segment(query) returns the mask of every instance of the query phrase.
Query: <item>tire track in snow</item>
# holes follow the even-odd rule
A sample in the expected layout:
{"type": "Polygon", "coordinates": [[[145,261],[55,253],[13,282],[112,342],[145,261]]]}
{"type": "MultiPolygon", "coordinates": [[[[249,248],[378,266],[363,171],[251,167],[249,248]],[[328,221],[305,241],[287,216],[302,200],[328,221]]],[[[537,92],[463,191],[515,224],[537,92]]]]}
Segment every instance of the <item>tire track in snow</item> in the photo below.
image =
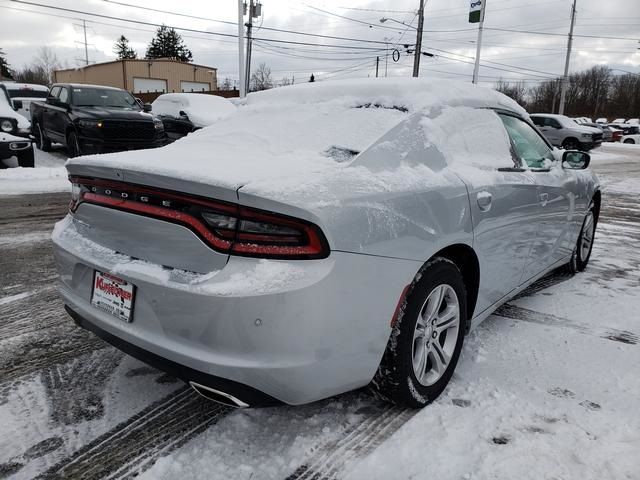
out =
{"type": "Polygon", "coordinates": [[[600,326],[585,325],[568,319],[527,309],[510,304],[505,304],[496,310],[493,314],[515,320],[562,328],[570,328],[582,334],[594,336],[613,341],[634,345],[638,344],[640,340],[637,334],[626,330],[622,330],[600,326]]]}
{"type": "Polygon", "coordinates": [[[46,479],[116,479],[133,478],[148,468],[159,458],[166,455],[217,422],[234,409],[206,400],[186,386],[159,400],[97,438],[43,473],[37,478],[46,479]]]}
{"type": "Polygon", "coordinates": [[[305,462],[286,478],[286,480],[324,480],[337,479],[349,464],[369,454],[416,414],[420,410],[406,409],[389,405],[385,406],[372,407],[373,411],[369,413],[363,421],[346,429],[340,438],[319,447],[305,462]]]}

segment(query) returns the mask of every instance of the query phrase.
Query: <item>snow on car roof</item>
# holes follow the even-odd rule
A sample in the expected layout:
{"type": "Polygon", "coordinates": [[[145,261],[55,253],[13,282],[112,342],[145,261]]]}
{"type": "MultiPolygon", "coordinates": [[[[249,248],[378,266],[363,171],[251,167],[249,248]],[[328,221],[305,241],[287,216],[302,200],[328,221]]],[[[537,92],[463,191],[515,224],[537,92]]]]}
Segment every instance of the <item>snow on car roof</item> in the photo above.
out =
{"type": "MultiPolygon", "coordinates": [[[[432,170],[423,164],[407,166],[401,151],[397,151],[393,161],[377,169],[380,178],[373,180],[367,166],[359,163],[350,168],[349,157],[366,150],[391,129],[417,112],[435,115],[444,109],[458,107],[466,111],[458,115],[449,115],[447,128],[464,132],[475,117],[467,112],[479,108],[499,108],[526,115],[525,111],[509,98],[495,91],[469,84],[431,79],[366,79],[304,84],[251,94],[246,99],[237,102],[239,106],[236,113],[163,148],[75,158],[66,163],[70,172],[80,174],[83,166],[101,166],[156,174],[235,190],[242,187],[244,191],[267,195],[275,199],[290,200],[293,190],[308,199],[310,195],[317,199],[330,190],[323,182],[342,182],[341,177],[353,180],[363,192],[395,186],[403,188],[419,185],[432,170]],[[395,169],[400,174],[394,179],[384,173],[385,169],[395,169]]],[[[460,137],[461,147],[446,146],[452,157],[478,157],[478,150],[491,143],[495,158],[510,159],[509,142],[498,118],[488,112],[479,122],[494,122],[486,129],[489,140],[475,136],[469,143],[460,137]]],[[[390,139],[387,143],[397,150],[408,146],[390,139]]],[[[417,123],[414,128],[423,129],[422,124],[417,123]]]]}
{"type": "Polygon", "coordinates": [[[227,99],[219,96],[206,94],[190,93],[168,93],[159,96],[152,104],[152,110],[155,115],[165,115],[175,117],[179,117],[181,111],[186,113],[189,118],[194,125],[201,127],[207,126],[219,120],[235,113],[237,107],[227,99]]]}

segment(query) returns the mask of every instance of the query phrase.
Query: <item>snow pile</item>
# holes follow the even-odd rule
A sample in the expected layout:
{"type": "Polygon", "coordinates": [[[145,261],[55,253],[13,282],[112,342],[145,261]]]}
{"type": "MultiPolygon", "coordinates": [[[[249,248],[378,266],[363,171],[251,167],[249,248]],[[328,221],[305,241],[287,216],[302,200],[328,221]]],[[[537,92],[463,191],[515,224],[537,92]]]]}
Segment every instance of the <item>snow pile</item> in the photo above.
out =
{"type": "Polygon", "coordinates": [[[192,93],[168,93],[160,96],[152,103],[152,112],[157,115],[165,115],[175,117],[180,117],[180,111],[184,112],[195,126],[205,127],[219,120],[234,114],[237,109],[230,101],[225,98],[213,95],[192,93]]]}
{"type": "Polygon", "coordinates": [[[23,168],[19,167],[2,170],[0,170],[0,195],[7,195],[37,193],[50,192],[61,192],[70,190],[70,185],[67,172],[64,167],[38,168],[23,168]]]}

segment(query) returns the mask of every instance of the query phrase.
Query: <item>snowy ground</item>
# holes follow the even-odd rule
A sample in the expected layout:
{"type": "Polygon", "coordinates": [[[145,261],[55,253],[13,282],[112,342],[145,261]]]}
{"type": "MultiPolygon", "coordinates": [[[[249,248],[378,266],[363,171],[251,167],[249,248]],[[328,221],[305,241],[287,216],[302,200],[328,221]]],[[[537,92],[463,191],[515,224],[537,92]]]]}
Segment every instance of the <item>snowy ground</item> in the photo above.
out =
{"type": "MultiPolygon", "coordinates": [[[[560,270],[542,280],[487,320],[467,338],[458,369],[444,395],[423,411],[405,411],[375,402],[364,392],[351,393],[308,406],[235,411],[206,402],[172,378],[126,356],[73,325],[64,313],[53,287],[55,273],[48,235],[54,222],[64,214],[69,193],[0,196],[0,476],[12,478],[122,478],[141,471],[145,479],[201,478],[206,479],[460,479],[611,480],[640,478],[640,374],[640,251],[640,146],[607,145],[593,152],[592,165],[604,183],[603,210],[591,262],[587,271],[572,278],[560,270]]],[[[60,167],[63,161],[60,154],[37,158],[39,167],[60,167]]],[[[16,181],[6,179],[6,171],[0,171],[0,194],[16,181]]]]}
{"type": "Polygon", "coordinates": [[[23,168],[17,167],[18,163],[16,157],[0,161],[10,168],[0,170],[0,195],[10,195],[28,193],[61,192],[71,190],[64,164],[67,160],[66,151],[62,146],[54,145],[51,152],[45,152],[35,149],[35,168],[23,168]]]}

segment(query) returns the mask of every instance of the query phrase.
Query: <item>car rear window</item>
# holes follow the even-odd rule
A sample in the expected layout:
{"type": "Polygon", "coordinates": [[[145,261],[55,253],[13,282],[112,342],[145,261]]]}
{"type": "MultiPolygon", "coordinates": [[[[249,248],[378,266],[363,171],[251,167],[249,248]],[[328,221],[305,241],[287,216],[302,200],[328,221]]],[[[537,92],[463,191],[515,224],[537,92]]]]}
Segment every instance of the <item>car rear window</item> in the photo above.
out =
{"type": "Polygon", "coordinates": [[[46,98],[48,93],[47,91],[43,91],[31,89],[24,88],[22,89],[7,89],[10,98],[46,98]]]}

